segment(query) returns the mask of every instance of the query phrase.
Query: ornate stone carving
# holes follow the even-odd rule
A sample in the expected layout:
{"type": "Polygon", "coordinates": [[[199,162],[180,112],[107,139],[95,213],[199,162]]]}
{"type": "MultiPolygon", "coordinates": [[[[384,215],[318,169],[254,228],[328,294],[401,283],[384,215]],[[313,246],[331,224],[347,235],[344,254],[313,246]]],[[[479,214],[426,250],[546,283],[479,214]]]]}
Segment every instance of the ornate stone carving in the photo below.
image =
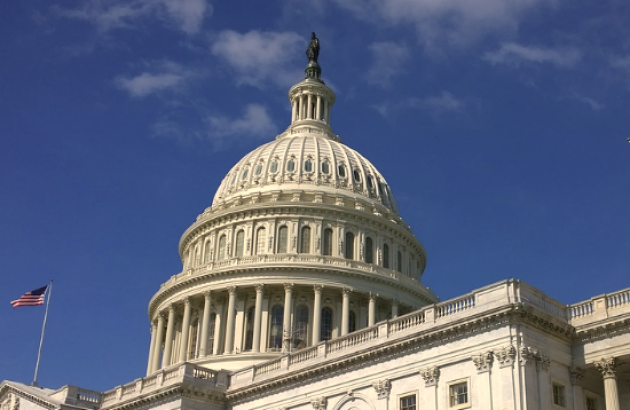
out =
{"type": "Polygon", "coordinates": [[[231,294],[235,294],[237,289],[237,287],[235,286],[228,286],[227,289],[230,295],[231,294]]]}
{"type": "Polygon", "coordinates": [[[584,376],[583,370],[579,367],[570,367],[569,370],[570,380],[572,385],[576,385],[581,386],[584,376]]]}
{"type": "Polygon", "coordinates": [[[317,293],[321,293],[323,289],[323,285],[314,285],[314,292],[317,293]]]}
{"type": "Polygon", "coordinates": [[[262,284],[259,284],[255,286],[256,292],[258,293],[262,293],[264,290],[264,286],[266,285],[262,284]]]}
{"type": "Polygon", "coordinates": [[[537,364],[538,364],[543,371],[548,371],[550,367],[550,358],[544,355],[539,353],[536,357],[537,364]]]}
{"type": "Polygon", "coordinates": [[[618,363],[615,357],[610,357],[606,358],[603,358],[599,361],[594,363],[604,379],[609,378],[615,378],[615,371],[618,363]]]}
{"type": "Polygon", "coordinates": [[[521,365],[526,365],[534,362],[536,354],[534,350],[530,348],[525,346],[521,346],[519,351],[520,355],[520,361],[521,365]]]}
{"type": "Polygon", "coordinates": [[[440,372],[438,367],[436,366],[432,366],[434,367],[430,367],[420,370],[421,375],[425,381],[425,386],[436,386],[439,379],[440,372]]]}
{"type": "Polygon", "coordinates": [[[289,292],[292,291],[294,285],[289,283],[285,283],[284,286],[285,292],[289,292]]]}
{"type": "Polygon", "coordinates": [[[510,345],[502,348],[494,352],[496,358],[499,363],[501,368],[506,367],[512,366],[515,360],[516,356],[516,350],[514,346],[510,345]]]}
{"type": "Polygon", "coordinates": [[[491,367],[493,359],[493,351],[488,351],[488,352],[477,355],[472,356],[473,363],[474,363],[478,373],[489,371],[491,367]]]}
{"type": "Polygon", "coordinates": [[[326,410],[327,402],[327,401],[326,397],[321,397],[315,398],[311,400],[311,406],[312,404],[314,410],[326,410]]]}
{"type": "Polygon", "coordinates": [[[389,380],[387,379],[382,379],[384,380],[380,380],[373,382],[372,386],[375,390],[377,394],[378,399],[388,398],[391,388],[391,384],[389,380]]]}

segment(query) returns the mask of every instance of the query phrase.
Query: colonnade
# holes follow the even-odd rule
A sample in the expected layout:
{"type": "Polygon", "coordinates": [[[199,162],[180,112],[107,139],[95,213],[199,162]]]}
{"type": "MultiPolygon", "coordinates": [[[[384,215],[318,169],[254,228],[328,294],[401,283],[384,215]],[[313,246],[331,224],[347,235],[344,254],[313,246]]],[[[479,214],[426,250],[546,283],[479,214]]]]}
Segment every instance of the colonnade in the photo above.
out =
{"type": "Polygon", "coordinates": [[[222,354],[287,352],[291,350],[314,345],[324,340],[345,335],[389,317],[396,317],[399,313],[399,301],[381,297],[375,293],[356,292],[348,288],[317,285],[297,285],[286,283],[274,285],[259,284],[241,287],[231,286],[224,289],[203,292],[203,299],[191,295],[169,305],[155,315],[152,322],[150,351],[147,369],[147,374],[176,363],[222,354]]]}
{"type": "Polygon", "coordinates": [[[311,119],[324,121],[326,124],[330,125],[330,111],[331,105],[328,100],[321,95],[308,93],[309,94],[301,94],[292,100],[292,122],[299,121],[297,120],[311,119]]]}

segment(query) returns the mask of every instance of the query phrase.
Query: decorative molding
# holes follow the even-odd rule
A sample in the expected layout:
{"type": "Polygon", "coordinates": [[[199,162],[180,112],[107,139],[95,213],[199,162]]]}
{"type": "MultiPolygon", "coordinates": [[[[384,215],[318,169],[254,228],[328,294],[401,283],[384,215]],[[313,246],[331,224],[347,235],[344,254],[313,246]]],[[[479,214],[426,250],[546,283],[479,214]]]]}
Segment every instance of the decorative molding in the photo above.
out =
{"type": "Polygon", "coordinates": [[[548,371],[550,367],[551,362],[549,357],[543,354],[537,350],[533,348],[525,346],[521,346],[520,351],[520,361],[521,365],[525,365],[533,363],[540,369],[544,371],[548,371]]]}
{"type": "Polygon", "coordinates": [[[477,355],[471,356],[478,373],[489,371],[491,367],[494,356],[492,351],[486,351],[488,352],[477,355]]]}
{"type": "Polygon", "coordinates": [[[391,384],[389,380],[387,379],[381,379],[383,380],[379,380],[372,383],[372,386],[375,390],[377,394],[377,398],[380,399],[388,398],[391,388],[391,384]]]}
{"type": "Polygon", "coordinates": [[[321,397],[315,398],[311,400],[311,406],[312,404],[314,410],[326,410],[327,405],[327,401],[326,397],[322,396],[321,397]]]}
{"type": "Polygon", "coordinates": [[[582,384],[584,376],[584,371],[579,367],[570,367],[569,369],[570,381],[572,385],[577,386],[582,386],[582,384]]]}
{"type": "Polygon", "coordinates": [[[434,367],[430,367],[420,370],[421,375],[425,381],[425,386],[430,387],[428,386],[433,386],[437,385],[439,379],[440,373],[440,369],[436,366],[432,366],[434,367]]]}
{"type": "Polygon", "coordinates": [[[619,364],[617,359],[614,357],[609,357],[607,358],[602,358],[601,360],[594,363],[597,369],[601,374],[604,379],[611,378],[616,378],[616,373],[615,373],[617,365],[619,364]]]}
{"type": "Polygon", "coordinates": [[[516,357],[516,350],[514,346],[509,345],[494,351],[494,354],[497,359],[500,368],[511,367],[515,361],[516,357]]]}

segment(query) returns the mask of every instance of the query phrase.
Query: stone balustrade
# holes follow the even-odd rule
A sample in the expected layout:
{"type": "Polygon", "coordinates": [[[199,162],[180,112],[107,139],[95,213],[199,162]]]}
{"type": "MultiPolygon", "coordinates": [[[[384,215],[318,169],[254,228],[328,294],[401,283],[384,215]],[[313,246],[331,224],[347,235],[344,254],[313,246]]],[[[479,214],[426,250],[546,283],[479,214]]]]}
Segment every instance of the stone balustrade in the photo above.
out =
{"type": "Polygon", "coordinates": [[[570,305],[568,307],[568,315],[569,323],[575,326],[585,325],[630,312],[630,287],[610,294],[606,294],[594,297],[589,300],[570,305]]]}

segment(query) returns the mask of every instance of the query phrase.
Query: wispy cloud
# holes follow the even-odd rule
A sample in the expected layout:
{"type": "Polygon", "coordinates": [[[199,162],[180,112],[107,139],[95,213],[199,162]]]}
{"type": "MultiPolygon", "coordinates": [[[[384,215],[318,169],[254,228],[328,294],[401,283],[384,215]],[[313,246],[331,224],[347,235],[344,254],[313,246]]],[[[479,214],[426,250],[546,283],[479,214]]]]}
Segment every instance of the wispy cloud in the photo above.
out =
{"type": "Polygon", "coordinates": [[[477,0],[473,1],[467,0],[334,0],[339,6],[348,10],[356,17],[379,25],[386,24],[394,25],[407,24],[414,26],[418,32],[421,43],[430,48],[438,49],[445,45],[461,46],[493,32],[505,30],[514,31],[518,26],[521,19],[530,11],[541,5],[548,4],[549,0],[477,0]]]}
{"type": "Polygon", "coordinates": [[[401,72],[404,64],[409,58],[409,52],[406,46],[392,42],[377,42],[370,44],[369,49],[372,54],[373,62],[366,74],[366,78],[369,83],[385,87],[391,84],[392,77],[401,72]]]}
{"type": "Polygon", "coordinates": [[[188,34],[196,34],[200,29],[204,18],[212,14],[212,5],[205,0],[119,0],[115,1],[99,0],[90,0],[82,3],[81,7],[74,9],[64,9],[60,7],[54,7],[54,11],[59,15],[68,18],[86,21],[96,26],[99,32],[104,33],[114,30],[136,28],[138,23],[144,19],[151,18],[160,20],[172,25],[188,34]]]}
{"type": "Polygon", "coordinates": [[[457,112],[462,110],[466,107],[466,103],[449,92],[444,90],[438,95],[421,98],[411,97],[394,102],[385,102],[371,107],[384,117],[388,117],[396,114],[402,111],[411,110],[424,110],[431,114],[439,114],[447,112],[457,112]]]}
{"type": "Polygon", "coordinates": [[[575,66],[582,59],[582,54],[578,49],[570,47],[560,48],[552,48],[533,46],[526,46],[514,43],[504,43],[498,50],[486,53],[483,58],[487,61],[493,64],[500,64],[517,66],[523,63],[550,64],[559,67],[567,68],[575,66]]]}
{"type": "Polygon", "coordinates": [[[207,120],[210,128],[210,138],[220,138],[235,135],[246,135],[252,137],[269,137],[275,134],[277,128],[267,111],[265,107],[259,104],[248,104],[246,107],[242,116],[237,118],[232,118],[220,115],[210,115],[207,120]]]}
{"type": "Polygon", "coordinates": [[[113,81],[118,87],[128,92],[132,97],[141,98],[149,95],[167,90],[176,91],[181,90],[191,78],[195,76],[195,73],[174,62],[167,61],[156,65],[155,69],[151,71],[146,71],[134,76],[119,76],[113,81]]]}
{"type": "Polygon", "coordinates": [[[599,111],[603,109],[605,106],[601,103],[597,101],[592,98],[581,95],[575,94],[573,97],[573,99],[581,103],[585,104],[595,111],[599,111]]]}
{"type": "Polygon", "coordinates": [[[211,48],[212,53],[226,61],[233,70],[237,78],[237,83],[261,87],[268,83],[284,87],[288,86],[296,82],[300,77],[299,71],[288,70],[286,66],[295,66],[286,63],[298,55],[301,46],[306,47],[304,38],[293,32],[268,32],[252,31],[243,34],[230,30],[221,32],[211,48]]]}

